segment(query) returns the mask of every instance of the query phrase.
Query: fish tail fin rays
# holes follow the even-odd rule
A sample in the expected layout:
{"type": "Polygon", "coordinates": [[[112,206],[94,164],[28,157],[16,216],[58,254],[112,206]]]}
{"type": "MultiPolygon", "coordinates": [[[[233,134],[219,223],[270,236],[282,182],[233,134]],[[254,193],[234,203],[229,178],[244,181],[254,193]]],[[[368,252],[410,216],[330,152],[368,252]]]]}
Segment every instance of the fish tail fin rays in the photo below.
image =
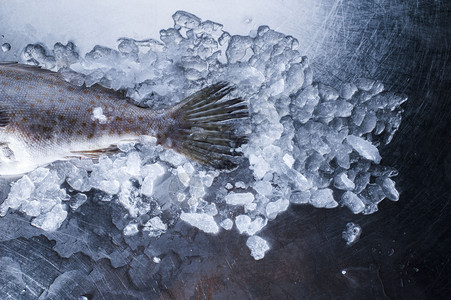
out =
{"type": "Polygon", "coordinates": [[[8,113],[4,110],[0,109],[0,127],[4,127],[8,125],[10,120],[9,119],[8,113]]]}
{"type": "Polygon", "coordinates": [[[238,157],[243,154],[236,149],[247,142],[246,126],[243,126],[243,121],[247,121],[249,116],[247,103],[242,98],[235,98],[226,100],[223,98],[235,89],[226,82],[220,82],[207,87],[188,97],[180,103],[169,109],[169,117],[173,118],[175,124],[168,126],[165,130],[158,138],[158,143],[182,153],[186,156],[203,164],[209,165],[219,169],[232,169],[236,167],[238,162],[238,157]]]}

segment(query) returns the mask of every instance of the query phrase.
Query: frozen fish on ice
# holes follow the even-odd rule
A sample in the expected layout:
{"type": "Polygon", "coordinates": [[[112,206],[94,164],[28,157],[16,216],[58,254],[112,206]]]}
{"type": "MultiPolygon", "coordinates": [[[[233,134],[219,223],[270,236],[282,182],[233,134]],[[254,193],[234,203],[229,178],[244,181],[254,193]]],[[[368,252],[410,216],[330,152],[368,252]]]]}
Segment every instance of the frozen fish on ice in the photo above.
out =
{"type": "Polygon", "coordinates": [[[133,104],[118,92],[95,85],[89,88],[75,85],[65,81],[60,74],[33,66],[14,63],[0,63],[0,175],[18,175],[58,160],[65,160],[78,157],[96,158],[102,154],[111,154],[120,150],[115,146],[122,141],[138,141],[141,135],[149,135],[157,138],[157,143],[177,151],[196,161],[218,168],[232,168],[235,164],[234,157],[241,155],[236,149],[246,142],[246,136],[236,132],[230,121],[248,118],[248,106],[242,98],[224,99],[234,88],[225,82],[218,82],[199,91],[172,107],[158,110],[147,109],[133,104]]]}

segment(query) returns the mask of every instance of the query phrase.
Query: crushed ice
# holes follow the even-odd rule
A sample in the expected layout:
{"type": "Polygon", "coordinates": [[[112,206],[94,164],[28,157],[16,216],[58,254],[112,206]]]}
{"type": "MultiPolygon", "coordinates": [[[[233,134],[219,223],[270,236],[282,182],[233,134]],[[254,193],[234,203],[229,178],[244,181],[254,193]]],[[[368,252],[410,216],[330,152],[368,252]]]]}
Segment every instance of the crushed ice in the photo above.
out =
{"type": "Polygon", "coordinates": [[[360,236],[362,231],[361,227],[357,224],[350,222],[346,224],[346,228],[342,233],[342,237],[346,242],[347,245],[350,246],[356,243],[358,240],[360,236]]]}
{"type": "MultiPolygon", "coordinates": [[[[377,204],[385,198],[396,202],[400,196],[391,178],[397,171],[379,165],[381,158],[377,147],[390,142],[401,121],[401,105],[407,98],[384,90],[383,83],[365,78],[334,88],[315,81],[307,58],[297,51],[299,43],[296,39],[263,26],[248,36],[231,35],[218,23],[202,20],[189,13],[178,11],[173,15],[174,27],[160,31],[160,41],[152,39],[140,41],[124,38],[119,40],[117,50],[96,45],[88,54],[80,55],[73,43],[56,43],[52,51],[39,44],[30,44],[23,51],[23,61],[61,72],[65,79],[79,85],[84,84],[88,86],[98,83],[108,88],[126,90],[127,96],[138,103],[156,108],[174,104],[196,91],[210,84],[225,80],[237,86],[237,93],[248,101],[251,115],[250,142],[241,149],[247,162],[235,172],[225,173],[206,168],[173,151],[157,146],[154,138],[146,137],[139,144],[129,143],[118,145],[122,153],[109,157],[104,156],[95,162],[89,160],[58,162],[30,173],[13,183],[8,197],[0,206],[0,215],[4,216],[10,208],[32,217],[31,224],[47,231],[57,230],[69,214],[87,201],[86,193],[92,191],[102,201],[113,201],[123,206],[128,213],[122,217],[129,221],[123,230],[124,236],[132,236],[141,232],[156,237],[163,235],[171,224],[164,222],[160,215],[165,211],[174,212],[181,220],[208,233],[217,233],[221,229],[230,230],[235,225],[240,233],[250,236],[246,243],[255,259],[261,259],[269,248],[265,240],[255,235],[292,204],[308,204],[320,208],[346,207],[353,213],[371,214],[377,211],[377,204]]],[[[349,227],[343,235],[349,244],[358,237],[355,227],[349,227]]],[[[102,111],[94,108],[93,119],[106,122],[102,111]]],[[[10,46],[2,45],[3,52],[10,46]]]]}

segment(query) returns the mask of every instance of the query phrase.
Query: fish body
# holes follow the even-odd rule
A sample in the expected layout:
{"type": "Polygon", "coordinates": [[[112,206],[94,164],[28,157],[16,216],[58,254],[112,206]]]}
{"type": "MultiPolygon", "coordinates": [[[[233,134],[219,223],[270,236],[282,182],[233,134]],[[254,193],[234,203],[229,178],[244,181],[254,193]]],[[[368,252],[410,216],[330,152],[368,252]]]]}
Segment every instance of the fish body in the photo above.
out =
{"type": "Polygon", "coordinates": [[[14,175],[26,173],[36,168],[58,160],[64,160],[76,157],[94,157],[113,149],[120,141],[138,141],[142,135],[150,135],[156,137],[158,143],[182,153],[195,160],[218,167],[230,165],[230,157],[238,155],[234,149],[245,142],[245,137],[234,133],[228,121],[248,117],[247,107],[243,100],[239,98],[224,101],[221,99],[233,89],[227,83],[221,82],[201,90],[173,107],[161,110],[152,110],[134,105],[116,92],[97,85],[90,87],[75,85],[65,81],[59,73],[41,69],[37,67],[12,63],[0,63],[0,175],[14,175]]]}

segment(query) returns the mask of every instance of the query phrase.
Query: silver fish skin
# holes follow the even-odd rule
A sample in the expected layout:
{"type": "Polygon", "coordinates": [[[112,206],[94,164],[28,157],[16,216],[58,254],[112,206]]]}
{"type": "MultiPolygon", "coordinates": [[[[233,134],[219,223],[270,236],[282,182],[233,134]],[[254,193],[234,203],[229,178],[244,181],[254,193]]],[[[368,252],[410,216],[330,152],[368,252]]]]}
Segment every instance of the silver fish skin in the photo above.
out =
{"type": "Polygon", "coordinates": [[[157,138],[157,143],[177,151],[199,162],[219,168],[232,168],[235,164],[234,157],[241,154],[234,150],[246,142],[246,136],[236,133],[232,120],[249,118],[246,102],[240,98],[226,100],[222,99],[234,89],[226,82],[216,83],[188,97],[175,106],[161,110],[152,110],[134,105],[116,92],[97,85],[90,87],[78,86],[65,81],[61,74],[42,69],[38,67],[13,63],[0,63],[0,175],[19,175],[58,160],[65,160],[77,157],[97,157],[102,154],[112,154],[118,149],[114,146],[123,141],[139,141],[140,137],[149,135],[157,138]]]}

